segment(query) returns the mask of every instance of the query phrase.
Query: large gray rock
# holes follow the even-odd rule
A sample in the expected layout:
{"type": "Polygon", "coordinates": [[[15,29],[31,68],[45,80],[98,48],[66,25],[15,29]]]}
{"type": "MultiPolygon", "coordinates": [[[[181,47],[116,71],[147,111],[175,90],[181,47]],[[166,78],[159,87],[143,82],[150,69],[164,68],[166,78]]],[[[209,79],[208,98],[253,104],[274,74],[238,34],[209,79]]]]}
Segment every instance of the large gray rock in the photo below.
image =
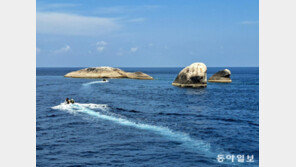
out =
{"type": "Polygon", "coordinates": [[[185,87],[206,87],[207,85],[207,68],[205,64],[203,63],[194,63],[181,70],[181,71],[176,78],[172,84],[172,85],[176,86],[185,87]]]}
{"type": "Polygon", "coordinates": [[[226,69],[219,71],[213,75],[209,78],[208,82],[214,82],[225,83],[229,83],[233,81],[230,78],[231,74],[230,70],[226,69]]]}
{"type": "Polygon", "coordinates": [[[139,79],[148,80],[152,80],[154,79],[150,76],[144,73],[140,72],[136,72],[132,73],[130,72],[126,72],[122,70],[117,68],[107,67],[96,67],[92,68],[87,68],[80,70],[71,72],[66,74],[64,77],[79,78],[122,78],[139,79]]]}

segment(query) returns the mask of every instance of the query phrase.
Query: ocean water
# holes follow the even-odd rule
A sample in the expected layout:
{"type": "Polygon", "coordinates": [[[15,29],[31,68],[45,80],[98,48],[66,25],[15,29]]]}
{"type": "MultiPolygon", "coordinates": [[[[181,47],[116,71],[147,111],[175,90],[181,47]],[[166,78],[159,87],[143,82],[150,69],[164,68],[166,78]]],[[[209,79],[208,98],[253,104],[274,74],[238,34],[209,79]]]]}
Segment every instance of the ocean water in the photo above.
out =
{"type": "MultiPolygon", "coordinates": [[[[156,80],[109,79],[107,83],[99,79],[87,79],[67,78],[63,77],[66,73],[82,68],[37,68],[36,137],[36,154],[37,166],[162,166],[198,167],[217,166],[258,166],[259,162],[259,68],[229,68],[232,73],[232,83],[208,83],[207,88],[196,89],[175,87],[170,85],[182,68],[121,68],[126,71],[141,71],[152,76],[156,80]],[[66,97],[73,98],[77,103],[70,105],[62,104],[66,97]],[[220,163],[217,159],[218,155],[229,158],[220,163]],[[244,162],[238,162],[237,155],[244,155],[244,162]],[[254,162],[247,162],[247,155],[254,157],[254,162]],[[232,163],[231,156],[235,156],[232,163]]],[[[214,68],[208,67],[208,78],[216,72],[225,68],[214,68]]]]}

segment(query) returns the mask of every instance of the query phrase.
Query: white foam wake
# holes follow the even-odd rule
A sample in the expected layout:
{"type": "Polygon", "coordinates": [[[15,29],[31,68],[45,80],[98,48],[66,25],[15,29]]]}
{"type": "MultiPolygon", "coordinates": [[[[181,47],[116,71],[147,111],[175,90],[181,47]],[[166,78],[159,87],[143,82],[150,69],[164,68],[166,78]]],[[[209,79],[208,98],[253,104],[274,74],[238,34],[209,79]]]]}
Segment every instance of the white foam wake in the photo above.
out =
{"type": "Polygon", "coordinates": [[[121,125],[134,127],[139,129],[148,130],[168,138],[173,141],[181,142],[182,144],[188,148],[196,150],[201,151],[208,154],[210,149],[210,145],[209,144],[204,142],[204,141],[191,138],[188,134],[181,132],[174,131],[166,127],[164,127],[134,122],[126,119],[108,115],[103,114],[91,109],[99,109],[104,111],[108,111],[108,106],[104,104],[82,104],[78,103],[72,104],[67,104],[63,103],[57,106],[51,108],[56,109],[68,111],[73,112],[80,112],[102,119],[114,122],[121,125]]]}
{"type": "Polygon", "coordinates": [[[83,108],[95,109],[106,110],[108,109],[108,106],[105,104],[98,104],[90,103],[86,104],[78,103],[72,104],[61,103],[61,104],[50,108],[52,108],[53,109],[67,111],[71,111],[73,112],[78,111],[82,112],[84,111],[79,111],[83,108]],[[78,109],[81,108],[80,110],[78,109]]]}
{"type": "Polygon", "coordinates": [[[105,81],[94,81],[86,83],[83,83],[83,86],[88,86],[94,84],[104,83],[108,83],[110,81],[107,80],[105,81]]]}

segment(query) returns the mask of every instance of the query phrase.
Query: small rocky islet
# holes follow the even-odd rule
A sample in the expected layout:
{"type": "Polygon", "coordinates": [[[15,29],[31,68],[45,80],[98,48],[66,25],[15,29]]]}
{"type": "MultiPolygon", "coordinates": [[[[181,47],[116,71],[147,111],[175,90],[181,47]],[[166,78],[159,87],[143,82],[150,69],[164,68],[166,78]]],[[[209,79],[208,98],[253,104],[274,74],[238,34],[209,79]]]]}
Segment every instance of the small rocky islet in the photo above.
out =
{"type": "Polygon", "coordinates": [[[189,66],[186,67],[182,70],[180,72],[172,84],[172,85],[182,87],[206,87],[207,85],[207,68],[205,64],[203,63],[194,63],[189,66]]]}
{"type": "Polygon", "coordinates": [[[209,78],[208,82],[212,82],[225,83],[229,83],[233,81],[230,78],[231,73],[230,70],[226,69],[219,71],[213,75],[209,78]]]}
{"type": "Polygon", "coordinates": [[[113,79],[120,78],[139,79],[144,80],[153,80],[153,77],[141,72],[126,72],[118,68],[108,67],[95,67],[91,68],[87,68],[76,71],[71,72],[64,75],[64,77],[77,78],[115,78],[113,79]]]}
{"type": "MultiPolygon", "coordinates": [[[[172,84],[172,85],[182,87],[189,87],[196,88],[203,87],[207,87],[207,68],[205,64],[203,63],[198,63],[198,62],[190,65],[181,70],[180,72],[172,84]]],[[[229,83],[233,81],[230,78],[231,73],[230,70],[226,69],[219,71],[209,78],[208,82],[226,83],[229,83]]]]}
{"type": "MultiPolygon", "coordinates": [[[[207,66],[203,63],[197,62],[188,66],[181,70],[173,82],[172,85],[180,87],[193,87],[191,88],[207,87],[207,82],[228,83],[233,82],[230,78],[231,73],[230,70],[226,69],[219,71],[213,75],[207,81],[207,66]]],[[[112,79],[123,78],[135,79],[148,80],[152,80],[154,78],[142,72],[126,72],[118,68],[108,67],[93,67],[91,68],[87,68],[67,73],[64,77],[77,78],[108,78],[112,79]]]]}

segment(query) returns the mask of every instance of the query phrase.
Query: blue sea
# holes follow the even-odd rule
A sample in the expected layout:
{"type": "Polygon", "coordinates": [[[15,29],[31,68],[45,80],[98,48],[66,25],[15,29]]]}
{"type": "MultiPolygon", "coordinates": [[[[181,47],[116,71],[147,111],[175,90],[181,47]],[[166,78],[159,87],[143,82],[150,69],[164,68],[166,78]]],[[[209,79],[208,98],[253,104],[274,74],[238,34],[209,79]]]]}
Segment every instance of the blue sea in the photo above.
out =
{"type": "MultiPolygon", "coordinates": [[[[130,72],[141,71],[153,77],[156,80],[109,79],[107,83],[99,79],[88,79],[68,78],[62,77],[67,73],[82,68],[37,68],[36,137],[36,152],[37,166],[44,167],[59,166],[63,167],[94,166],[128,166],[137,167],[141,166],[194,167],[223,166],[258,166],[259,162],[259,68],[229,68],[232,73],[232,83],[208,83],[207,88],[181,88],[172,86],[171,84],[182,68],[120,68],[130,72]],[[75,99],[75,104],[67,105],[63,104],[66,97],[75,99]],[[216,157],[220,157],[223,162],[219,162],[216,157]]],[[[216,72],[225,68],[208,67],[208,78],[216,72]]]]}

